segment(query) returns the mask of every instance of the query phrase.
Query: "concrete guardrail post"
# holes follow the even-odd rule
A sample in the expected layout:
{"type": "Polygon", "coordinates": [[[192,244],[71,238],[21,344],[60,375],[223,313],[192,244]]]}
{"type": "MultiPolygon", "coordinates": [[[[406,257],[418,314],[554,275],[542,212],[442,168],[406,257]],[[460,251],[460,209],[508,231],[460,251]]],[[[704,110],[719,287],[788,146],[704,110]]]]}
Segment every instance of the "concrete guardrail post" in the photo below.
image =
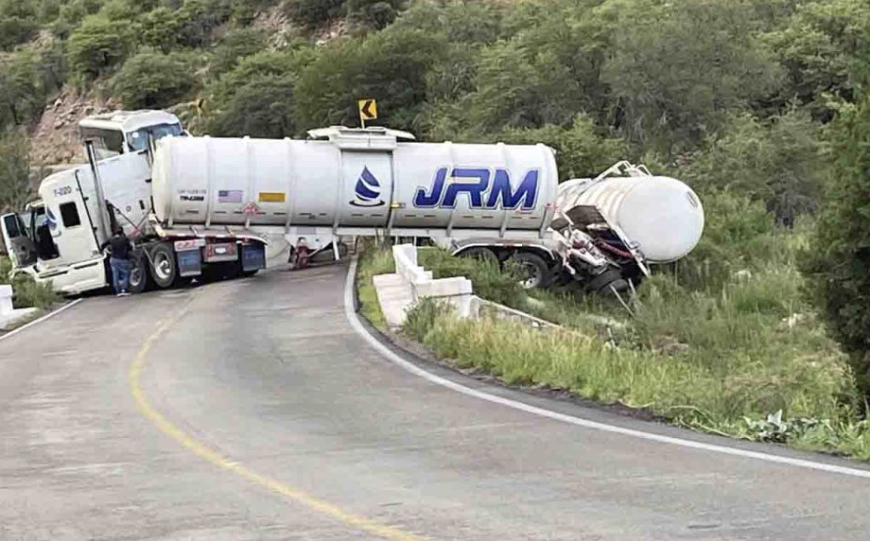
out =
{"type": "Polygon", "coordinates": [[[13,313],[13,291],[11,285],[0,285],[0,316],[9,315],[13,313]]]}

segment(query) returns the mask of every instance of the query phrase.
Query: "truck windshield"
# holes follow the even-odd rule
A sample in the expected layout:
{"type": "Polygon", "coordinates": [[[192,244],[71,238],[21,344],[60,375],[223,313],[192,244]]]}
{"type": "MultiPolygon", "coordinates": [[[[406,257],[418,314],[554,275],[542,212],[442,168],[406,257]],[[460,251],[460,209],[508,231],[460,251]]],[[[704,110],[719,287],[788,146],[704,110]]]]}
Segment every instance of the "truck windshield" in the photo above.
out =
{"type": "Polygon", "coordinates": [[[147,149],[149,136],[155,141],[168,136],[179,136],[183,135],[183,130],[180,124],[160,124],[162,125],[151,126],[128,133],[128,142],[131,152],[139,152],[147,149]]]}

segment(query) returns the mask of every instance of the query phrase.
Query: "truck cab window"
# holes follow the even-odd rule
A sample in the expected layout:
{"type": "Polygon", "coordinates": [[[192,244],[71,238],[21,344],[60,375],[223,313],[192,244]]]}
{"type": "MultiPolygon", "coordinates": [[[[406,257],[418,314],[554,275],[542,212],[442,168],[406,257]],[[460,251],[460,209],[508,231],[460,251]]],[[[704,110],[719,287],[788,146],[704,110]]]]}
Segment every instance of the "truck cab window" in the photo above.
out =
{"type": "Polygon", "coordinates": [[[82,225],[81,221],[76,203],[73,202],[60,205],[60,210],[64,228],[70,228],[82,225]]]}
{"type": "Polygon", "coordinates": [[[98,159],[104,159],[119,155],[124,152],[124,140],[122,132],[119,131],[93,128],[85,128],[83,127],[80,134],[83,141],[92,140],[98,159]]]}
{"type": "Polygon", "coordinates": [[[19,219],[17,215],[12,214],[4,216],[4,226],[8,235],[10,239],[14,239],[23,236],[25,232],[21,228],[19,219]]]}

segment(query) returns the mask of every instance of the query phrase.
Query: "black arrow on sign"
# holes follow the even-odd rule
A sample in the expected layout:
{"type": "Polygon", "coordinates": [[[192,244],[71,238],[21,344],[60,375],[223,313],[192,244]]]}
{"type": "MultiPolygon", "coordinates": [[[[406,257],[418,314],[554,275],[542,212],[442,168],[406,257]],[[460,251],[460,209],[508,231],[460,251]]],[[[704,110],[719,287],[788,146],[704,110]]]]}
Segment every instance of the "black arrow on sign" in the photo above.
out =
{"type": "Polygon", "coordinates": [[[373,105],[374,101],[375,100],[366,100],[366,101],[362,109],[363,114],[366,118],[370,118],[374,116],[373,111],[371,111],[371,106],[373,105]]]}

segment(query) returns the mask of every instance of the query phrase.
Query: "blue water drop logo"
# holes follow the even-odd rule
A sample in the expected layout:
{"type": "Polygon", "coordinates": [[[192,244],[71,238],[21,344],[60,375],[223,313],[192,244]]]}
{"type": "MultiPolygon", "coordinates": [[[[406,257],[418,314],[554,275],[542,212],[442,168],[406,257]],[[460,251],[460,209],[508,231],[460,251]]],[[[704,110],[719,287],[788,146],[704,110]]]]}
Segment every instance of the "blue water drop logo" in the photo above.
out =
{"type": "Polygon", "coordinates": [[[350,202],[351,205],[359,207],[378,207],[386,204],[381,198],[381,184],[366,166],[358,179],[354,190],[356,199],[350,202]]]}

